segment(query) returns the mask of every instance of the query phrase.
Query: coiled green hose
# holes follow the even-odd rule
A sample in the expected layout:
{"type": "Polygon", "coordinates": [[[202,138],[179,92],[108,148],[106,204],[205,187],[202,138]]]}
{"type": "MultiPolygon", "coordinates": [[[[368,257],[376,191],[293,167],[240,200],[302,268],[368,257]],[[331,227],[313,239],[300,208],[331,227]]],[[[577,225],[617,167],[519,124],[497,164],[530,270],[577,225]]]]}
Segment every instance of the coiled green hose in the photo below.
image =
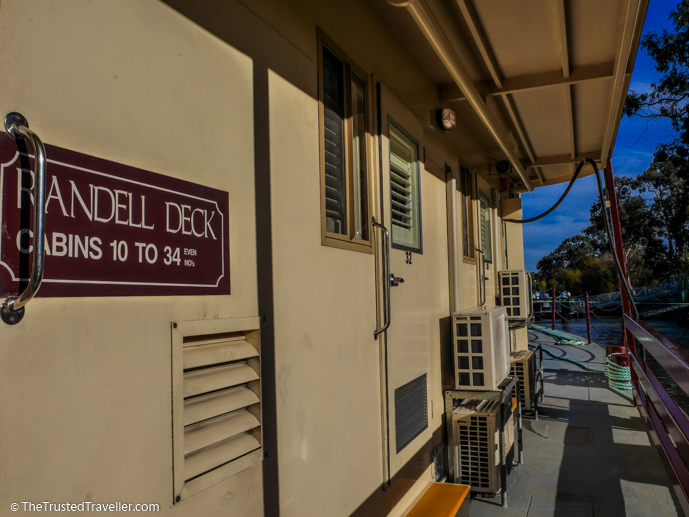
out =
{"type": "Polygon", "coordinates": [[[562,332],[546,328],[539,325],[532,324],[528,326],[528,329],[537,332],[558,338],[560,340],[555,344],[560,345],[564,345],[579,346],[586,345],[586,341],[579,339],[574,338],[569,334],[562,332]]]}
{"type": "Polygon", "coordinates": [[[612,356],[617,355],[622,355],[619,353],[613,353],[605,358],[605,374],[608,379],[610,387],[614,389],[625,390],[632,390],[630,366],[622,366],[612,361],[612,356]]]}
{"type": "MultiPolygon", "coordinates": [[[[587,371],[594,372],[604,373],[607,379],[609,388],[633,403],[633,396],[626,392],[632,389],[630,367],[618,365],[612,361],[611,356],[619,353],[610,354],[610,356],[606,357],[604,369],[595,368],[587,365],[585,363],[557,355],[550,350],[541,345],[541,349],[548,355],[555,359],[561,360],[575,365],[587,371]]],[[[529,343],[529,346],[534,347],[537,345],[529,343]]]]}

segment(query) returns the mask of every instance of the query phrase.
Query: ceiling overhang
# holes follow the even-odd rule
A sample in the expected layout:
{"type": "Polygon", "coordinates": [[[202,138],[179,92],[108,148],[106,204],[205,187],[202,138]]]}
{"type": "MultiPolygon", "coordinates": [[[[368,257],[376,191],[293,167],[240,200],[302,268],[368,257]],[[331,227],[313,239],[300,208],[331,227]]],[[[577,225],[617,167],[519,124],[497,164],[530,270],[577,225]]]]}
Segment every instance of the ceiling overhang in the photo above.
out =
{"type": "MultiPolygon", "coordinates": [[[[407,24],[402,35],[392,23],[391,28],[437,84],[441,104],[454,108],[461,115],[473,116],[470,124],[480,123],[487,140],[484,145],[492,159],[507,159],[512,165],[512,177],[516,190],[528,191],[534,188],[569,180],[577,163],[583,159],[591,158],[604,164],[612,154],[649,0],[579,0],[573,3],[562,0],[388,0],[389,4],[406,10],[416,26],[417,34],[410,35],[407,24]],[[437,74],[438,60],[447,74],[437,74]]],[[[585,167],[582,175],[592,172],[585,167]]]]}

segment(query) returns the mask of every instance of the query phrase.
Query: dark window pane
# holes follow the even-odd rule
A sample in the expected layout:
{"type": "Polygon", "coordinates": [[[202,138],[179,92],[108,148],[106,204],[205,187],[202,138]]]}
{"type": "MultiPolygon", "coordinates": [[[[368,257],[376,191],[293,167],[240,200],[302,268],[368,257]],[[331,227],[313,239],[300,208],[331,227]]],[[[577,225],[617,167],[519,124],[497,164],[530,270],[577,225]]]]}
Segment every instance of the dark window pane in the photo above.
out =
{"type": "Polygon", "coordinates": [[[477,324],[473,323],[471,325],[471,335],[474,336],[481,336],[482,334],[482,328],[481,324],[477,324]]]}
{"type": "Polygon", "coordinates": [[[459,369],[468,370],[469,368],[469,357],[467,356],[459,356],[458,359],[459,365],[459,369]]]}
{"type": "Polygon", "coordinates": [[[457,324],[457,335],[460,336],[466,336],[468,335],[468,331],[467,324],[457,324]]]}
{"type": "Polygon", "coordinates": [[[465,386],[469,386],[470,384],[470,373],[460,373],[459,376],[459,385],[465,386]]]}
{"type": "Polygon", "coordinates": [[[353,155],[354,193],[354,238],[368,240],[368,210],[366,154],[366,116],[365,83],[356,77],[352,77],[352,124],[353,140],[352,145],[353,155]]]}
{"type": "Polygon", "coordinates": [[[473,385],[476,386],[484,386],[484,374],[480,373],[474,373],[473,376],[473,385]]]}
{"type": "Polygon", "coordinates": [[[458,344],[458,348],[460,353],[468,353],[468,341],[464,340],[459,340],[458,344]]]}
{"type": "Polygon", "coordinates": [[[343,63],[328,50],[323,47],[323,81],[324,133],[325,193],[326,230],[333,233],[346,234],[346,190],[344,160],[344,92],[343,63]]]}
{"type": "Polygon", "coordinates": [[[471,351],[476,354],[479,353],[483,353],[482,341],[480,340],[472,340],[471,343],[471,351]]]}
{"type": "Polygon", "coordinates": [[[472,369],[477,370],[483,370],[483,357],[472,357],[472,369]]]}

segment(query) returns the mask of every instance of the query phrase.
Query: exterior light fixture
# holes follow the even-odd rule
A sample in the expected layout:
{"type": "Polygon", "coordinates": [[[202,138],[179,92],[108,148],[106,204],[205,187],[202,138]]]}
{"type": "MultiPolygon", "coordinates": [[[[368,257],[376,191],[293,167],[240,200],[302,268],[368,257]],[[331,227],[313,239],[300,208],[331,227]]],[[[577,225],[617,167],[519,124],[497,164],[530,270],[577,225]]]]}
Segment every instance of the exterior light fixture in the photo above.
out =
{"type": "Polygon", "coordinates": [[[456,116],[455,112],[451,109],[447,108],[443,108],[436,110],[436,121],[439,127],[443,130],[450,130],[455,129],[456,125],[456,116]]]}

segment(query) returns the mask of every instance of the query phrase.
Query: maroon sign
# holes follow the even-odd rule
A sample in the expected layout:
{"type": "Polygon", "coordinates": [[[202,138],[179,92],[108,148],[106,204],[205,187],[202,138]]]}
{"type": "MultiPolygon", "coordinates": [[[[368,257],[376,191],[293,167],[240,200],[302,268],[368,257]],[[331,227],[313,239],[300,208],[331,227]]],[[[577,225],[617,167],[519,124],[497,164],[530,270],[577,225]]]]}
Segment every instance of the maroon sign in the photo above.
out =
{"type": "MultiPolygon", "coordinates": [[[[46,145],[47,166],[45,236],[45,275],[38,296],[192,295],[230,293],[228,225],[228,193],[207,187],[67,150],[46,145]]],[[[27,281],[32,262],[34,185],[35,175],[29,168],[34,166],[34,159],[19,153],[18,142],[3,133],[0,138],[0,293],[6,295],[17,294],[27,281]]]]}

